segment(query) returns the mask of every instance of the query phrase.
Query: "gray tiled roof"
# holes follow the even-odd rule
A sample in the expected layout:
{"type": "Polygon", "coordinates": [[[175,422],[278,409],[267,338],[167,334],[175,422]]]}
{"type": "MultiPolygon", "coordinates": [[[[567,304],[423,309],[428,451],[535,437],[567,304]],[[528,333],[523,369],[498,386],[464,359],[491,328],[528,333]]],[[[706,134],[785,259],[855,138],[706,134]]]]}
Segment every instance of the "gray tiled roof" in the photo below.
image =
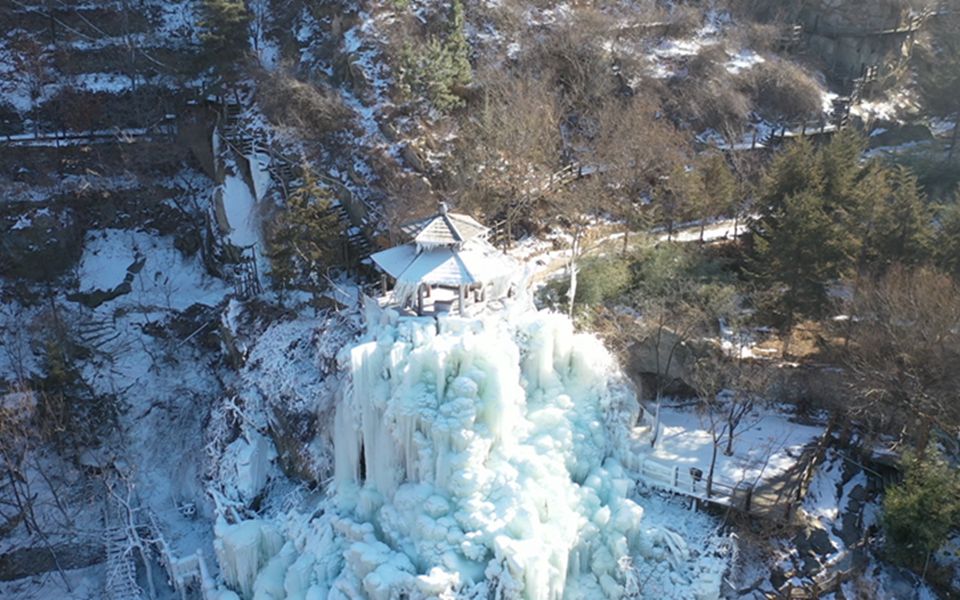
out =
{"type": "Polygon", "coordinates": [[[400,229],[418,244],[426,246],[449,246],[458,245],[482,236],[488,232],[488,228],[484,226],[471,217],[461,214],[449,213],[442,207],[439,213],[431,217],[403,225],[400,229]]]}

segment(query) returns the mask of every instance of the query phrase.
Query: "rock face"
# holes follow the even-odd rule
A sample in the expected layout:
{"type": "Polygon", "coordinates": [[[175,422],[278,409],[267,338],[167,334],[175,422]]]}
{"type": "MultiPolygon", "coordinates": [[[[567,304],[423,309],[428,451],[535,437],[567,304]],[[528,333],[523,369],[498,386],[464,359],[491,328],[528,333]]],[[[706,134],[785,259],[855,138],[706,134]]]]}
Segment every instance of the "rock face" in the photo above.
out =
{"type": "Polygon", "coordinates": [[[0,555],[0,581],[10,581],[62,569],[73,569],[87,567],[105,561],[104,548],[99,543],[84,543],[63,544],[52,547],[32,547],[22,548],[0,555]]]}
{"type": "Polygon", "coordinates": [[[692,387],[692,369],[696,356],[692,349],[671,331],[664,331],[658,340],[654,335],[632,345],[629,350],[629,373],[634,379],[638,379],[644,395],[655,393],[657,376],[664,380],[666,394],[685,395],[692,387]]]}
{"type": "Polygon", "coordinates": [[[808,35],[810,49],[829,65],[833,76],[841,80],[859,77],[872,67],[877,67],[877,77],[886,77],[897,73],[910,56],[917,27],[922,23],[921,16],[926,5],[932,3],[925,0],[913,2],[909,0],[812,0],[800,11],[800,21],[808,35]]]}
{"type": "Polygon", "coordinates": [[[905,0],[816,0],[808,3],[807,25],[812,17],[813,29],[825,32],[855,32],[860,34],[893,29],[907,20],[910,10],[910,3],[905,0]]]}

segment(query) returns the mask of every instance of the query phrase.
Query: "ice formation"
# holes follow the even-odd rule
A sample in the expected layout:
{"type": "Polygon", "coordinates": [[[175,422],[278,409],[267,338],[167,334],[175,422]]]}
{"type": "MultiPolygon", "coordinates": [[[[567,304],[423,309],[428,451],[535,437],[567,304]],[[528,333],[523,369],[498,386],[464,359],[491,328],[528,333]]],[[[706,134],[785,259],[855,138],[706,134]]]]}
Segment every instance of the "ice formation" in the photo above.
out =
{"type": "Polygon", "coordinates": [[[399,318],[393,311],[370,311],[365,339],[340,353],[343,378],[334,426],[335,474],[332,499],[313,515],[289,514],[275,522],[251,521],[217,527],[217,550],[225,582],[245,599],[297,599],[481,597],[541,599],[642,597],[633,566],[640,562],[663,562],[678,598],[717,598],[724,564],[719,560],[693,560],[682,538],[671,531],[643,526],[644,509],[631,499],[635,483],[617,459],[635,403],[607,351],[595,337],[577,333],[563,315],[511,308],[478,318],[399,318]]]}

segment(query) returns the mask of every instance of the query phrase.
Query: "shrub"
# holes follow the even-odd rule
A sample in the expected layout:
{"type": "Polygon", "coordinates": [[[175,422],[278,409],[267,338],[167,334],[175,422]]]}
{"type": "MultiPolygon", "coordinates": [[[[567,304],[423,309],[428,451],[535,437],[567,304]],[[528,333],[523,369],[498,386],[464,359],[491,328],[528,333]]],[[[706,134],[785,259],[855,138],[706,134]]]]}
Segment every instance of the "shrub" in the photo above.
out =
{"type": "Polygon", "coordinates": [[[276,125],[296,129],[305,137],[320,139],[347,128],[353,117],[352,113],[335,91],[329,88],[301,81],[287,74],[278,73],[270,75],[261,87],[261,106],[266,116],[276,125]]]}
{"type": "MultiPolygon", "coordinates": [[[[581,306],[593,306],[614,300],[628,292],[633,282],[633,275],[628,261],[616,258],[603,257],[583,259],[578,266],[578,274],[575,304],[581,306]]],[[[541,291],[541,302],[556,308],[568,305],[569,276],[551,282],[541,291]]]]}
{"type": "Polygon", "coordinates": [[[576,297],[576,304],[589,305],[594,305],[614,300],[625,293],[632,285],[632,275],[629,263],[623,259],[605,258],[599,258],[586,261],[579,267],[576,297]]]}
{"type": "Polygon", "coordinates": [[[743,72],[741,89],[750,94],[759,111],[767,117],[776,120],[791,120],[805,118],[820,114],[823,108],[821,88],[810,74],[797,65],[786,61],[769,60],[743,72]]]}
{"type": "Polygon", "coordinates": [[[743,129],[753,108],[751,100],[745,92],[736,85],[733,77],[722,66],[726,59],[725,53],[720,48],[706,51],[689,61],[686,76],[671,81],[671,89],[674,94],[672,108],[682,120],[693,120],[700,129],[710,128],[725,134],[732,135],[743,129]]]}
{"type": "Polygon", "coordinates": [[[921,566],[930,554],[945,542],[952,528],[960,525],[960,474],[941,460],[939,456],[933,455],[923,459],[913,456],[906,457],[906,478],[901,484],[889,490],[884,500],[883,524],[892,547],[893,556],[904,563],[914,566],[921,566]]]}

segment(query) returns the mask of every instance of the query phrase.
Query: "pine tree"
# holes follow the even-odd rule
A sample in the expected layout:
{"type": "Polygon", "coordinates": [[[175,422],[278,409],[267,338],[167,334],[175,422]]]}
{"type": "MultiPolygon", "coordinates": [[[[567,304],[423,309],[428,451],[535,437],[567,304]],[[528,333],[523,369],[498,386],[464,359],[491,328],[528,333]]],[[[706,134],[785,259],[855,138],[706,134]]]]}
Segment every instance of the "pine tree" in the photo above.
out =
{"type": "Polygon", "coordinates": [[[938,265],[960,281],[960,190],[953,201],[940,208],[938,217],[939,227],[936,236],[936,256],[938,265]]]}
{"type": "Polygon", "coordinates": [[[919,567],[925,563],[931,553],[944,544],[952,528],[960,526],[960,474],[942,461],[938,455],[932,455],[922,459],[912,456],[906,457],[906,476],[904,482],[886,492],[883,504],[883,524],[892,547],[894,556],[911,565],[919,567]]]}
{"type": "Polygon", "coordinates": [[[931,228],[932,218],[916,177],[905,166],[897,166],[889,173],[889,194],[885,197],[879,198],[880,206],[877,230],[872,241],[876,258],[881,268],[897,262],[909,265],[920,264],[929,258],[931,250],[931,228]]]}
{"type": "Polygon", "coordinates": [[[800,317],[822,317],[828,305],[827,286],[846,270],[853,247],[848,234],[827,211],[823,198],[812,191],[804,191],[784,198],[778,209],[756,223],[753,253],[749,262],[749,271],[773,293],[764,308],[783,330],[789,332],[800,317]]]}
{"type": "Polygon", "coordinates": [[[465,22],[462,4],[459,0],[453,0],[449,24],[444,37],[432,37],[423,45],[417,48],[407,45],[401,50],[398,69],[401,89],[404,94],[425,96],[438,111],[447,112],[464,104],[460,89],[470,84],[472,77],[472,70],[469,60],[470,49],[464,33],[465,22]]]}
{"type": "Polygon", "coordinates": [[[469,60],[470,48],[465,35],[465,19],[463,6],[461,0],[453,0],[451,10],[451,25],[446,44],[446,50],[450,57],[451,66],[453,71],[453,80],[457,86],[466,86],[472,81],[472,68],[469,60]]]}
{"type": "Polygon", "coordinates": [[[309,169],[305,169],[303,185],[293,192],[288,199],[286,208],[269,228],[267,255],[271,262],[271,276],[281,289],[302,288],[315,291],[323,288],[320,276],[322,270],[342,264],[340,228],[336,216],[330,209],[332,201],[328,190],[319,185],[309,169]]]}
{"type": "MultiPolygon", "coordinates": [[[[786,150],[775,158],[761,187],[758,209],[761,222],[772,220],[781,209],[783,203],[787,197],[803,192],[810,192],[818,195],[822,194],[825,186],[825,179],[822,162],[817,155],[813,146],[808,140],[802,138],[790,144],[786,150]]],[[[754,233],[762,234],[762,229],[754,233]]]]}
{"type": "Polygon", "coordinates": [[[852,129],[842,131],[825,147],[819,153],[821,168],[823,175],[823,192],[829,208],[842,210],[848,207],[855,190],[856,184],[863,172],[860,162],[866,146],[865,141],[861,135],[852,129]]]}
{"type": "Polygon", "coordinates": [[[252,15],[243,0],[203,0],[200,7],[201,15],[200,22],[205,61],[214,66],[220,67],[223,71],[228,73],[234,70],[238,62],[242,61],[249,48],[250,25],[252,21],[252,15]]]}

